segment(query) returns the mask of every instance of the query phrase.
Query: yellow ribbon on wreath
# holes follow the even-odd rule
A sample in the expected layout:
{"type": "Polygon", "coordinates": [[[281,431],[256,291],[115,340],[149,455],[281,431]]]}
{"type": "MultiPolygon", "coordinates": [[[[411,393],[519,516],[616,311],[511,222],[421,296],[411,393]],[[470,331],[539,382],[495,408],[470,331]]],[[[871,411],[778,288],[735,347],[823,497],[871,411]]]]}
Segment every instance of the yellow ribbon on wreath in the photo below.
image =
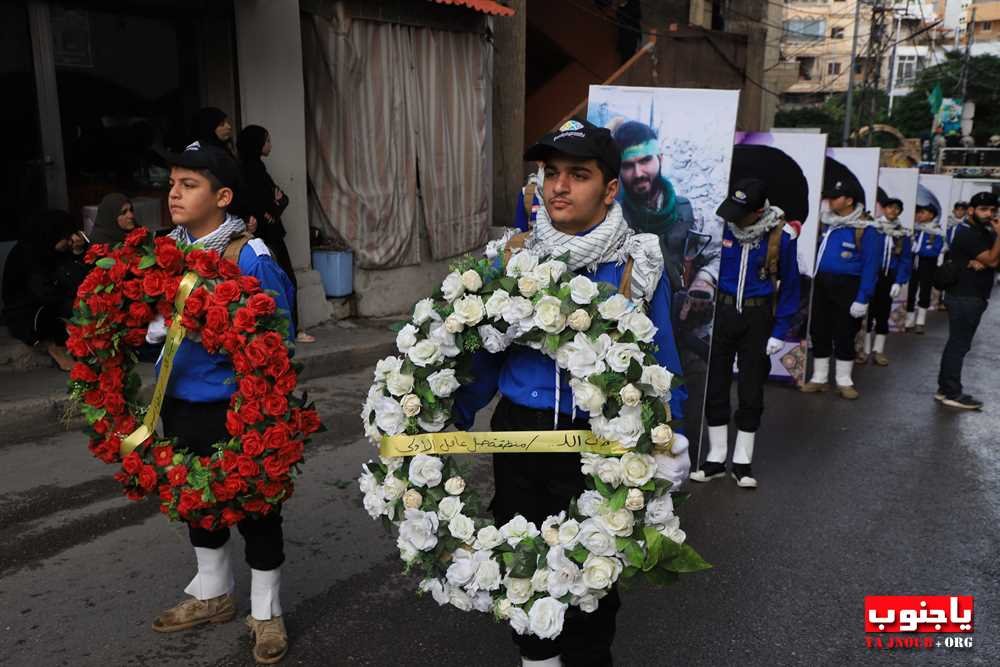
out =
{"type": "Polygon", "coordinates": [[[409,435],[385,436],[381,439],[379,454],[385,457],[401,457],[422,454],[451,455],[456,454],[532,453],[575,453],[622,454],[628,451],[616,442],[603,439],[586,430],[560,430],[556,431],[448,432],[409,435]]]}

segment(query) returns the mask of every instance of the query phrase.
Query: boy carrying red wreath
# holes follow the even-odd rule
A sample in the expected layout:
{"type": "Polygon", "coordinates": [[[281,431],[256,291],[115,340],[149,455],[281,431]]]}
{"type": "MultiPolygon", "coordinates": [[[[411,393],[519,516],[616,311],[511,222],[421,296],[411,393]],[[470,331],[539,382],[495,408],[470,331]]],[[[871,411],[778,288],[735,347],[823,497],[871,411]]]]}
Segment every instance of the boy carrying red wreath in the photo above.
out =
{"type": "MultiPolygon", "coordinates": [[[[239,167],[229,155],[215,147],[192,144],[184,153],[167,156],[171,165],[169,209],[175,228],[170,235],[175,242],[194,243],[238,264],[242,281],[246,275],[257,279],[263,289],[275,292],[274,302],[287,313],[294,300],[293,286],[261,240],[250,238],[243,220],[227,212],[239,183],[239,167]]],[[[214,442],[230,440],[226,417],[234,391],[254,391],[254,387],[237,387],[231,356],[209,353],[201,343],[185,338],[176,353],[161,413],[165,437],[176,438],[178,447],[188,449],[203,457],[212,455],[214,442]]],[[[244,517],[236,524],[245,541],[245,557],[251,568],[251,613],[246,620],[255,642],[254,657],[259,663],[270,664],[280,661],[287,651],[287,638],[279,599],[280,567],[284,561],[281,507],[263,504],[254,510],[265,514],[260,518],[244,517]]],[[[189,524],[189,534],[197,558],[197,574],[187,587],[188,598],[159,615],[151,625],[156,632],[176,632],[207,623],[219,623],[231,620],[236,612],[229,529],[189,524]]],[[[225,337],[229,331],[213,329],[213,303],[208,299],[206,324],[199,335],[225,337]]],[[[147,341],[161,343],[165,334],[162,318],[150,324],[147,341]]],[[[266,353],[265,344],[284,345],[276,333],[252,351],[266,353]]],[[[219,256],[205,251],[196,261],[217,264],[219,256]]],[[[233,476],[234,485],[245,484],[240,478],[233,476]]],[[[295,333],[289,324],[289,340],[294,340],[295,333]]],[[[240,322],[233,322],[231,327],[239,330],[240,322]]],[[[217,290],[214,299],[225,299],[217,290]]],[[[255,307],[252,297],[247,307],[255,307]]]]}

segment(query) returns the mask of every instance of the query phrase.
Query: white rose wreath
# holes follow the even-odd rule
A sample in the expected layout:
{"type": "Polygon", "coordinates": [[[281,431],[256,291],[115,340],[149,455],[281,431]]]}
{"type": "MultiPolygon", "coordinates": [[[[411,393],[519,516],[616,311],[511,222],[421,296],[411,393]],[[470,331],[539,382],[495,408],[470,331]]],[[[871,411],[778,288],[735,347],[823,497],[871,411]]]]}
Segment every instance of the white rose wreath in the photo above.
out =
{"type": "Polygon", "coordinates": [[[710,567],[686,542],[673,508],[686,496],[667,491],[685,480],[689,466],[686,437],[673,434],[667,402],[674,377],[653,358],[655,326],[643,311],[643,302],[629,299],[612,286],[572,274],[560,258],[540,257],[529,250],[502,253],[504,240],[489,245],[486,259],[465,259],[444,279],[439,294],[416,303],[412,319],[397,332],[398,355],[379,361],[362,413],[366,435],[377,445],[385,437],[442,432],[452,424],[452,408],[459,386],[471,381],[471,356],[481,348],[495,354],[516,343],[540,350],[569,373],[575,405],[589,413],[591,430],[596,437],[619,444],[617,454],[580,453],[581,467],[589,488],[563,511],[537,526],[518,515],[501,527],[483,513],[475,492],[467,487],[454,457],[429,454],[401,457],[380,457],[364,466],[359,482],[368,514],[398,529],[397,546],[408,571],[416,569],[424,576],[418,590],[430,593],[439,604],[492,613],[519,633],[552,639],[560,634],[568,606],[592,613],[615,582],[641,575],[657,585],[673,582],[678,575],[710,567]]]}

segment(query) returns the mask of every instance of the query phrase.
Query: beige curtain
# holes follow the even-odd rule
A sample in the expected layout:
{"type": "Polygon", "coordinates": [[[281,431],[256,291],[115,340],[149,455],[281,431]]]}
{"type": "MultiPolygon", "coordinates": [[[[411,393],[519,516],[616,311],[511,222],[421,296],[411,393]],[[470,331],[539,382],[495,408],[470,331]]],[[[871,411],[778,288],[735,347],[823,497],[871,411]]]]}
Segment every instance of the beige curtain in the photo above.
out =
{"type": "Polygon", "coordinates": [[[490,182],[487,178],[487,45],[481,35],[354,20],[346,31],[338,34],[330,20],[314,15],[303,21],[303,49],[306,97],[306,121],[311,223],[331,228],[354,250],[359,267],[384,268],[420,263],[420,224],[424,224],[434,260],[470,251],[486,242],[490,215],[490,182]]]}

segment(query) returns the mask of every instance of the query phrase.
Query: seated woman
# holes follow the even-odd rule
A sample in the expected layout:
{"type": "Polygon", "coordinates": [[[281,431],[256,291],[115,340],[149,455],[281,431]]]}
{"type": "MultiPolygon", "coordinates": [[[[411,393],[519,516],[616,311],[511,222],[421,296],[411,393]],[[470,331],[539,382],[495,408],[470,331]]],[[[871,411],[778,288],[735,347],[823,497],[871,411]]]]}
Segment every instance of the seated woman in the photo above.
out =
{"type": "Polygon", "coordinates": [[[94,243],[113,245],[123,242],[126,235],[136,228],[136,219],[132,202],[125,195],[118,193],[112,193],[105,196],[100,203],[90,241],[94,243]]]}
{"type": "Polygon", "coordinates": [[[52,210],[43,212],[32,223],[29,234],[15,245],[8,257],[4,269],[2,289],[4,318],[13,336],[28,345],[45,349],[55,365],[68,372],[75,363],[63,347],[68,337],[65,322],[72,314],[72,308],[77,289],[87,273],[88,267],[81,261],[86,248],[86,239],[71,216],[63,211],[52,210]]]}

